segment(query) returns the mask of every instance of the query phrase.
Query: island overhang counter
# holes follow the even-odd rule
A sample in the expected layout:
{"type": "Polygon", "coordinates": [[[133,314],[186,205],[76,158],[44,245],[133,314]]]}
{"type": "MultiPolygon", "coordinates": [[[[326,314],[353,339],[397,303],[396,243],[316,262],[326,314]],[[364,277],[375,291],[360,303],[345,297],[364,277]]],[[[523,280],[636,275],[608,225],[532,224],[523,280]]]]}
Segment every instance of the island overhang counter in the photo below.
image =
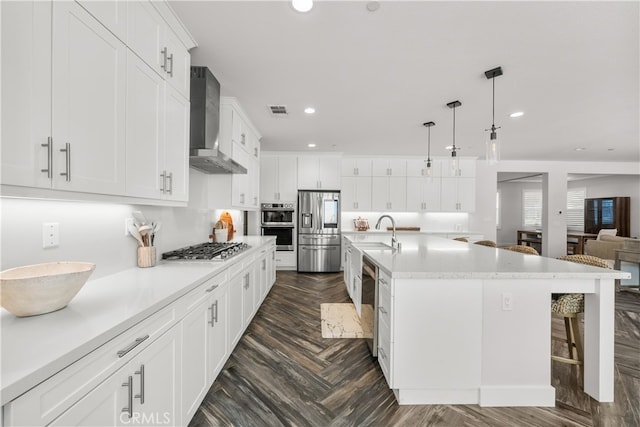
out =
{"type": "Polygon", "coordinates": [[[614,279],[629,278],[629,273],[604,269],[425,235],[402,236],[400,251],[367,248],[366,242],[386,241],[388,236],[357,235],[346,237],[353,244],[366,243],[359,248],[378,268],[380,273],[389,283],[380,286],[376,309],[379,318],[378,345],[383,349],[378,358],[386,379],[400,404],[478,404],[482,406],[555,406],[555,390],[551,385],[551,293],[585,293],[584,334],[584,391],[600,402],[612,402],[614,395],[614,279]]]}

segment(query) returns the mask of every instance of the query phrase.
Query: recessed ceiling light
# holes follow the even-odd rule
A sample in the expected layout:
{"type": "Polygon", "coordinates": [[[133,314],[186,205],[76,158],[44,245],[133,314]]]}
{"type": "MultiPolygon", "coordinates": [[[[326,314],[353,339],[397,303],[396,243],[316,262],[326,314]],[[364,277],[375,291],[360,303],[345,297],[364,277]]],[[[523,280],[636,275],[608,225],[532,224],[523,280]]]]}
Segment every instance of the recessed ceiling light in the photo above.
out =
{"type": "Polygon", "coordinates": [[[304,109],[304,112],[307,114],[314,114],[316,110],[314,110],[316,109],[312,107],[308,107],[304,109]]]}
{"type": "Polygon", "coordinates": [[[380,7],[380,3],[377,1],[369,1],[366,6],[366,7],[368,11],[373,12],[377,11],[380,7]]]}
{"type": "Polygon", "coordinates": [[[520,117],[524,115],[524,112],[520,111],[519,112],[515,112],[510,114],[511,119],[512,118],[515,118],[520,117]]]}
{"type": "Polygon", "coordinates": [[[579,147],[574,149],[576,151],[584,151],[588,149],[584,147],[579,147]]]}
{"type": "Polygon", "coordinates": [[[311,10],[313,6],[313,1],[311,0],[292,0],[291,4],[295,10],[302,13],[307,12],[311,10]]]}
{"type": "Polygon", "coordinates": [[[310,148],[315,148],[316,146],[316,144],[314,143],[309,143],[308,146],[310,148]]]}
{"type": "Polygon", "coordinates": [[[608,148],[607,151],[615,151],[615,148],[608,148]]]}

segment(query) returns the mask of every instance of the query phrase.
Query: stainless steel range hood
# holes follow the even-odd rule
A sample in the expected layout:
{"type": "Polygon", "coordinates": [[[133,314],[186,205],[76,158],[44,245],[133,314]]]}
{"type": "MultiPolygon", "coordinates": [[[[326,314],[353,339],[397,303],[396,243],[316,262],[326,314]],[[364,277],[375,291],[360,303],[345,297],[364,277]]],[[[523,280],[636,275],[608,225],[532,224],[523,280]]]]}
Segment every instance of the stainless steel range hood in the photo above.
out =
{"type": "Polygon", "coordinates": [[[219,143],[218,139],[219,133],[220,107],[220,84],[207,67],[197,66],[191,66],[191,75],[190,93],[191,101],[190,128],[190,166],[195,169],[208,174],[247,174],[247,169],[219,150],[219,143]]]}

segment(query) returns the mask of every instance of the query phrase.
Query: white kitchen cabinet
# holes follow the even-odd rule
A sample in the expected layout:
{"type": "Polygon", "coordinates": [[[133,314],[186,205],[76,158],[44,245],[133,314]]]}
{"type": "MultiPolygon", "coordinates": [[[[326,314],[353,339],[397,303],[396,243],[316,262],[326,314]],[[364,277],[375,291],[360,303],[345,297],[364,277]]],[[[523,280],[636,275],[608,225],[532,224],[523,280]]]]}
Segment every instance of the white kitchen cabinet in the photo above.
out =
{"type": "MultiPolygon", "coordinates": [[[[208,374],[209,384],[213,383],[223,366],[228,357],[229,352],[228,341],[228,288],[226,283],[219,285],[218,289],[214,289],[208,302],[209,304],[208,310],[209,318],[206,323],[209,329],[209,345],[207,353],[208,365],[208,374]]],[[[210,286],[207,290],[212,288],[210,286]]]]}
{"type": "Polygon", "coordinates": [[[372,211],[372,177],[356,177],[342,176],[341,192],[342,210],[345,211],[372,211]]]}
{"type": "Polygon", "coordinates": [[[169,85],[142,60],[129,51],[127,66],[127,100],[126,151],[127,162],[126,173],[126,194],[135,197],[184,201],[188,201],[188,148],[190,103],[169,85]]]}
{"type": "Polygon", "coordinates": [[[34,187],[50,188],[52,184],[51,175],[47,171],[49,164],[50,152],[47,146],[51,133],[51,30],[52,26],[51,11],[51,3],[37,1],[29,2],[4,2],[0,3],[1,26],[1,75],[2,83],[1,110],[2,114],[1,127],[1,183],[5,184],[34,187]]]}
{"type": "Polygon", "coordinates": [[[463,177],[470,178],[475,177],[476,165],[476,158],[458,157],[458,168],[454,171],[452,168],[451,156],[442,160],[442,177],[463,177]]]}
{"type": "Polygon", "coordinates": [[[135,53],[184,97],[189,100],[190,94],[190,56],[187,50],[170,28],[150,1],[128,2],[127,31],[127,44],[135,53]]]}
{"type": "Polygon", "coordinates": [[[350,275],[351,285],[351,298],[354,304],[358,316],[361,316],[362,290],[362,263],[363,253],[358,248],[351,246],[350,266],[349,267],[351,271],[350,275]]]}
{"type": "Polygon", "coordinates": [[[252,267],[250,270],[245,272],[243,276],[242,282],[243,292],[243,317],[244,315],[243,324],[248,325],[253,317],[254,313],[255,301],[255,289],[254,272],[252,267]]]}
{"type": "Polygon", "coordinates": [[[245,275],[243,274],[237,274],[229,279],[228,294],[229,309],[228,324],[228,339],[229,343],[228,347],[230,352],[234,349],[241,337],[244,329],[243,299],[245,275]]]}
{"type": "Polygon", "coordinates": [[[411,176],[407,178],[407,201],[407,211],[412,212],[437,212],[441,210],[441,177],[435,177],[430,178],[424,177],[417,177],[411,176]]]}
{"type": "Polygon", "coordinates": [[[112,376],[94,389],[51,423],[52,426],[117,425],[127,425],[136,419],[143,420],[145,425],[174,425],[179,423],[179,379],[177,374],[179,363],[180,328],[173,327],[141,352],[112,376]]]}
{"type": "Polygon", "coordinates": [[[340,176],[341,168],[339,156],[298,156],[298,189],[305,190],[312,190],[316,189],[329,190],[340,190],[340,176]]]}
{"type": "Polygon", "coordinates": [[[347,292],[350,298],[352,298],[351,285],[351,266],[352,246],[350,242],[347,238],[343,237],[342,242],[343,258],[342,262],[343,274],[343,280],[345,284],[347,292]]]}
{"type": "Polygon", "coordinates": [[[441,194],[441,210],[445,212],[473,212],[475,209],[475,178],[453,177],[442,177],[441,194]]]}
{"type": "Polygon", "coordinates": [[[379,159],[377,158],[372,160],[372,176],[376,177],[387,176],[398,177],[402,177],[406,176],[406,169],[407,167],[405,159],[379,159]]]}
{"type": "Polygon", "coordinates": [[[127,28],[127,2],[121,1],[115,1],[103,0],[99,1],[93,0],[76,0],[77,2],[118,38],[126,44],[127,28]]]}
{"type": "Polygon", "coordinates": [[[374,176],[372,179],[372,211],[406,211],[406,200],[407,196],[406,189],[406,177],[378,177],[374,176]]]}
{"type": "Polygon", "coordinates": [[[259,203],[259,160],[255,158],[240,148],[234,145],[233,151],[236,161],[246,167],[248,173],[244,174],[233,174],[231,178],[232,186],[232,193],[231,198],[232,206],[237,208],[244,209],[257,210],[259,203]]]}
{"type": "Polygon", "coordinates": [[[293,202],[297,200],[297,158],[294,156],[283,156],[263,155],[260,160],[260,196],[262,202],[293,202]]]}
{"type": "Polygon", "coordinates": [[[341,166],[341,176],[346,177],[368,177],[372,175],[372,159],[368,158],[355,158],[347,157],[342,159],[341,166]]]}
{"type": "Polygon", "coordinates": [[[259,141],[261,136],[252,123],[242,107],[234,97],[228,97],[222,96],[220,99],[220,119],[219,142],[219,150],[237,161],[239,160],[234,157],[234,145],[241,149],[250,156],[259,157],[259,141]]]}
{"type": "Polygon", "coordinates": [[[126,49],[125,45],[75,2],[53,2],[53,93],[52,98],[53,122],[52,131],[53,187],[57,189],[123,195],[125,188],[125,143],[126,49]]]}

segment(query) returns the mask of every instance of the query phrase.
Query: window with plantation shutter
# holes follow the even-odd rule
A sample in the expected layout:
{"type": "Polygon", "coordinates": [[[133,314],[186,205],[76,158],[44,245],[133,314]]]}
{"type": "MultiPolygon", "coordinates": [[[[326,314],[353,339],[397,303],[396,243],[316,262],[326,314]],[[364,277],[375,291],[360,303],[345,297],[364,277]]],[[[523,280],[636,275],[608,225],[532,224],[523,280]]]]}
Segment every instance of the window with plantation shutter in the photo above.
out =
{"type": "Polygon", "coordinates": [[[522,208],[523,216],[523,226],[534,227],[538,227],[542,226],[542,190],[531,190],[525,189],[523,192],[523,210],[522,208]]]}
{"type": "Polygon", "coordinates": [[[567,228],[571,230],[580,231],[584,231],[584,200],[586,197],[586,188],[576,188],[568,190],[567,195],[567,228]]]}

